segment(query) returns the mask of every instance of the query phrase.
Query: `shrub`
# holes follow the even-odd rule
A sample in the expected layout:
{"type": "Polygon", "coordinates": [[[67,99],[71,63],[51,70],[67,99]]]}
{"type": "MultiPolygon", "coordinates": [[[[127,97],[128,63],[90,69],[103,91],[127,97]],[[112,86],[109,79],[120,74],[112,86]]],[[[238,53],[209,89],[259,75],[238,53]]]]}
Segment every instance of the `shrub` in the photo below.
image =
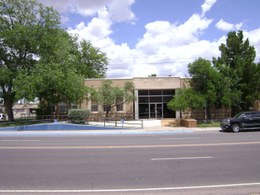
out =
{"type": "Polygon", "coordinates": [[[85,120],[89,115],[90,114],[88,110],[78,109],[70,109],[68,113],[68,116],[69,122],[79,124],[84,124],[85,122],[85,120]]]}

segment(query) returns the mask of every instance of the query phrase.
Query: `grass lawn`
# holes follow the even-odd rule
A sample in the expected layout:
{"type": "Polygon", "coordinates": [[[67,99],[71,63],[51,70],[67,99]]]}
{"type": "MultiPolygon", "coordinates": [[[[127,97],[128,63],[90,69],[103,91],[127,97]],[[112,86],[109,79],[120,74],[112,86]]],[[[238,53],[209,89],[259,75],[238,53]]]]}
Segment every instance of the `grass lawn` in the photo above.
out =
{"type": "Polygon", "coordinates": [[[6,121],[1,121],[0,124],[0,128],[3,127],[15,126],[30,125],[34,124],[43,123],[47,121],[33,119],[32,121],[32,119],[30,120],[16,119],[16,120],[12,122],[6,121]]]}
{"type": "Polygon", "coordinates": [[[210,122],[205,123],[207,122],[199,122],[197,125],[197,127],[203,128],[204,126],[204,128],[209,127],[220,127],[220,122],[214,122],[208,121],[210,122]]]}

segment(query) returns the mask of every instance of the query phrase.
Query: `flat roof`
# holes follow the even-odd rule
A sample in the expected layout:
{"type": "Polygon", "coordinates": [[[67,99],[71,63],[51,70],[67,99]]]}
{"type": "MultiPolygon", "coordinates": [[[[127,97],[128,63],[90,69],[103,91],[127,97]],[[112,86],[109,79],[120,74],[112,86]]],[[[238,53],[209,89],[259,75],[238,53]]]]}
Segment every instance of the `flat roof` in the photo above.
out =
{"type": "Polygon", "coordinates": [[[159,78],[174,78],[185,79],[189,79],[192,77],[186,77],[170,76],[148,76],[146,77],[134,77],[118,78],[87,78],[84,80],[127,80],[140,79],[144,79],[159,78]]]}

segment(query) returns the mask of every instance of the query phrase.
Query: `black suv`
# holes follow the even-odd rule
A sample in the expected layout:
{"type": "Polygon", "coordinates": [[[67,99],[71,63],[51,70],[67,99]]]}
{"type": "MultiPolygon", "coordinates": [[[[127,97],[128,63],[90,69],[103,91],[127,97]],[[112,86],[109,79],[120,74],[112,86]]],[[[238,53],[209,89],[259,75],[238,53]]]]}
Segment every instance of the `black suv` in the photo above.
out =
{"type": "Polygon", "coordinates": [[[256,112],[242,112],[236,115],[232,118],[228,119],[224,119],[221,123],[221,129],[225,131],[230,130],[231,130],[236,133],[242,130],[247,130],[260,129],[260,111],[256,112]]]}

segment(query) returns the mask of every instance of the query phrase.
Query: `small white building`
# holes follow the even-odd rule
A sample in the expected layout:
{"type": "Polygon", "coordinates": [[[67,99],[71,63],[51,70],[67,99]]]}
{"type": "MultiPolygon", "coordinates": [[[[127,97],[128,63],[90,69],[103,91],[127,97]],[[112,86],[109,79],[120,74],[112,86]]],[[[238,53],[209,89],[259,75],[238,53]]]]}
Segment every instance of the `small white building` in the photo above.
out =
{"type": "Polygon", "coordinates": [[[36,116],[36,109],[38,108],[38,104],[36,103],[18,103],[13,106],[13,110],[14,118],[16,118],[31,117],[36,116]]]}
{"type": "Polygon", "coordinates": [[[4,113],[5,111],[4,104],[4,100],[0,98],[0,113],[4,113]]]}

